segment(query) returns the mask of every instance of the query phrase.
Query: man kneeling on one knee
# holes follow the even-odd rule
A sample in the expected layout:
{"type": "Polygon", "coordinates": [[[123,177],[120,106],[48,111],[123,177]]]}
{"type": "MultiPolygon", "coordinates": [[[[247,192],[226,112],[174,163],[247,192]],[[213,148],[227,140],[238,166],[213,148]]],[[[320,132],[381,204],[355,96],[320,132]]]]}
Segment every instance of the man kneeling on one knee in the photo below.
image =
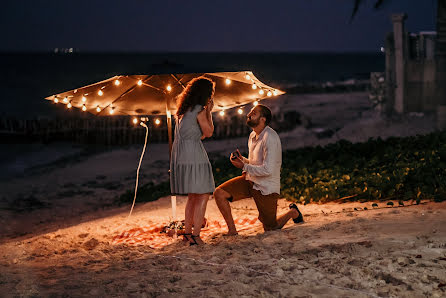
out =
{"type": "Polygon", "coordinates": [[[246,198],[253,198],[257,207],[259,214],[259,219],[262,223],[265,231],[278,229],[282,228],[291,218],[296,223],[303,222],[303,217],[295,204],[291,204],[289,211],[277,218],[277,203],[280,196],[280,172],[282,160],[282,151],[280,139],[278,135],[272,128],[268,126],[272,117],[271,110],[267,107],[263,105],[257,105],[248,113],[246,122],[253,130],[249,137],[248,143],[249,153],[248,158],[243,157],[240,153],[238,149],[230,155],[230,161],[234,166],[243,170],[242,175],[229,180],[217,187],[214,193],[214,197],[218,207],[224,218],[228,226],[228,235],[236,235],[237,233],[229,203],[246,198]]]}

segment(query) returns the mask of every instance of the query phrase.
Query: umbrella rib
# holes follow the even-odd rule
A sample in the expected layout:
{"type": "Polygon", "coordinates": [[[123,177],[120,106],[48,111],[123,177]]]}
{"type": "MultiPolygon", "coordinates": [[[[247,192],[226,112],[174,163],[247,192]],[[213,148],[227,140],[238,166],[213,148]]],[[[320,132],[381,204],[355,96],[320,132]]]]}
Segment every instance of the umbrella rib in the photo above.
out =
{"type": "MultiPolygon", "coordinates": [[[[112,105],[118,100],[132,91],[136,88],[137,84],[135,84],[135,85],[131,87],[115,99],[108,105],[102,110],[98,113],[95,115],[99,115],[101,113],[111,105],[112,105]]],[[[150,79],[153,75],[151,75],[144,79],[143,83],[144,85],[144,82],[150,79]]]]}
{"type": "Polygon", "coordinates": [[[185,87],[183,83],[173,74],[169,74],[183,87],[181,88],[185,89],[185,87]]]}

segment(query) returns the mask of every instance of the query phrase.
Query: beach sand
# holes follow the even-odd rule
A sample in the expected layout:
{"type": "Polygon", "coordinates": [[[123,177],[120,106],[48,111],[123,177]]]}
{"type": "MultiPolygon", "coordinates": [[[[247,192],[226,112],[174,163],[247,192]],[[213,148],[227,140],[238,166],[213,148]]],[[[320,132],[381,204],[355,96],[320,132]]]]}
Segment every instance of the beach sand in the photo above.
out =
{"type": "MultiPolygon", "coordinates": [[[[22,173],[1,181],[0,222],[0,296],[139,296],[143,297],[198,296],[213,297],[230,296],[297,297],[446,297],[446,203],[423,202],[419,206],[406,202],[404,207],[387,207],[386,202],[379,202],[379,208],[373,208],[371,203],[340,203],[299,205],[306,219],[304,224],[288,223],[283,230],[264,233],[258,225],[243,231],[236,237],[223,237],[220,232],[206,239],[206,246],[184,246],[180,239],[161,249],[153,249],[146,245],[115,245],[112,238],[127,230],[154,224],[167,224],[172,218],[170,196],[148,203],[137,202],[132,216],[127,218],[131,204],[117,206],[115,200],[124,192],[134,188],[136,170],[142,147],[117,148],[80,157],[78,148],[67,149],[65,144],[61,150],[67,150],[67,157],[61,162],[54,162],[55,145],[48,149],[52,157],[45,162],[44,154],[39,154],[39,164],[28,157],[11,161],[10,165],[21,160],[22,173]]],[[[370,108],[366,92],[342,94],[286,95],[271,106],[276,110],[298,110],[314,124],[312,128],[298,127],[292,131],[280,134],[284,149],[327,144],[342,138],[356,142],[366,140],[370,137],[424,134],[435,130],[433,116],[409,116],[394,120],[382,119],[370,108]],[[314,128],[337,130],[331,138],[318,138],[314,128]]],[[[140,184],[168,180],[168,144],[149,144],[141,169],[140,184]]],[[[235,148],[245,149],[247,138],[204,142],[210,157],[226,156],[235,148]]],[[[234,218],[257,217],[257,212],[252,199],[232,203],[234,218]]],[[[222,220],[215,203],[211,198],[206,215],[207,220],[222,220]]],[[[177,198],[178,219],[184,218],[185,197],[177,198]]],[[[279,214],[288,210],[288,202],[282,199],[279,203],[279,214]]]]}

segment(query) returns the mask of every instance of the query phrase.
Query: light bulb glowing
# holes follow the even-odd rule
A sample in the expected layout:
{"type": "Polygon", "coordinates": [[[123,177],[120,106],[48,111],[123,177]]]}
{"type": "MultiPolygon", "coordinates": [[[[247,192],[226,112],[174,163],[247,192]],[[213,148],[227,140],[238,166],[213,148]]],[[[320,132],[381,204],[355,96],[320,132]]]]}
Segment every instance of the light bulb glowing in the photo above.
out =
{"type": "Polygon", "coordinates": [[[219,112],[220,117],[221,116],[224,116],[225,114],[225,112],[223,110],[219,112]]]}
{"type": "Polygon", "coordinates": [[[55,97],[54,100],[55,103],[58,103],[59,101],[57,97],[55,97]]]}
{"type": "Polygon", "coordinates": [[[114,81],[114,83],[117,87],[118,86],[122,83],[117,79],[114,81]]]}
{"type": "Polygon", "coordinates": [[[263,95],[264,94],[264,90],[262,89],[260,89],[259,92],[260,95],[263,95]]]}
{"type": "Polygon", "coordinates": [[[158,125],[162,122],[158,119],[156,119],[155,122],[156,125],[158,125]]]}
{"type": "Polygon", "coordinates": [[[243,109],[240,108],[237,110],[238,114],[241,114],[239,115],[243,114],[243,109]]]}
{"type": "Polygon", "coordinates": [[[72,106],[71,102],[67,104],[67,107],[69,108],[73,107],[72,106]]]}
{"type": "Polygon", "coordinates": [[[101,90],[99,90],[98,93],[99,96],[102,96],[103,95],[103,91],[101,90]]]}
{"type": "Polygon", "coordinates": [[[138,81],[137,85],[140,86],[142,86],[143,83],[142,80],[138,80],[138,81]]]}
{"type": "Polygon", "coordinates": [[[82,102],[86,102],[87,98],[84,96],[82,96],[82,102]]]}
{"type": "Polygon", "coordinates": [[[272,92],[270,91],[268,91],[267,94],[268,97],[271,97],[272,96],[272,92]]]}
{"type": "Polygon", "coordinates": [[[255,84],[253,84],[252,86],[252,90],[253,88],[254,90],[257,89],[257,85],[255,84]]]}
{"type": "Polygon", "coordinates": [[[225,81],[226,85],[230,85],[231,84],[231,80],[227,78],[225,81]]]}
{"type": "Polygon", "coordinates": [[[169,93],[172,89],[171,85],[167,85],[167,87],[166,88],[169,93]]]}
{"type": "Polygon", "coordinates": [[[97,105],[96,111],[99,112],[101,111],[101,108],[98,106],[97,105]]]}
{"type": "Polygon", "coordinates": [[[114,114],[114,109],[116,108],[112,107],[109,112],[110,114],[114,114]]]}
{"type": "Polygon", "coordinates": [[[253,104],[255,106],[259,105],[258,104],[258,101],[254,101],[253,104]]]}
{"type": "Polygon", "coordinates": [[[250,80],[251,78],[248,74],[245,76],[246,80],[250,80]]]}
{"type": "Polygon", "coordinates": [[[277,90],[274,90],[273,92],[274,96],[277,96],[278,93],[277,90]]]}
{"type": "Polygon", "coordinates": [[[66,97],[64,97],[63,102],[66,103],[68,102],[68,98],[66,97]]]}
{"type": "Polygon", "coordinates": [[[85,105],[83,105],[82,108],[83,111],[86,111],[87,109],[85,105]]]}
{"type": "Polygon", "coordinates": [[[136,124],[137,124],[138,121],[137,118],[133,118],[133,123],[136,124]]]}

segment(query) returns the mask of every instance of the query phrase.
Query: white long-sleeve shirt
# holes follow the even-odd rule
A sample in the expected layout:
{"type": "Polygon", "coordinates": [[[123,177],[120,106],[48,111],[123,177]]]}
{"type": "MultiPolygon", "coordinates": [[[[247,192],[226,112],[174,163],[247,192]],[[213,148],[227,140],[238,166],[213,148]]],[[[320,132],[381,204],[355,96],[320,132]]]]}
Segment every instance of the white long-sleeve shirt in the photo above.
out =
{"type": "Polygon", "coordinates": [[[243,171],[246,172],[246,179],[251,181],[254,183],[253,188],[259,190],[264,195],[268,195],[274,193],[280,194],[280,172],[282,160],[282,151],[280,138],[274,130],[267,125],[262,132],[257,136],[253,130],[251,133],[248,142],[249,154],[248,159],[243,158],[244,163],[243,171]]]}

